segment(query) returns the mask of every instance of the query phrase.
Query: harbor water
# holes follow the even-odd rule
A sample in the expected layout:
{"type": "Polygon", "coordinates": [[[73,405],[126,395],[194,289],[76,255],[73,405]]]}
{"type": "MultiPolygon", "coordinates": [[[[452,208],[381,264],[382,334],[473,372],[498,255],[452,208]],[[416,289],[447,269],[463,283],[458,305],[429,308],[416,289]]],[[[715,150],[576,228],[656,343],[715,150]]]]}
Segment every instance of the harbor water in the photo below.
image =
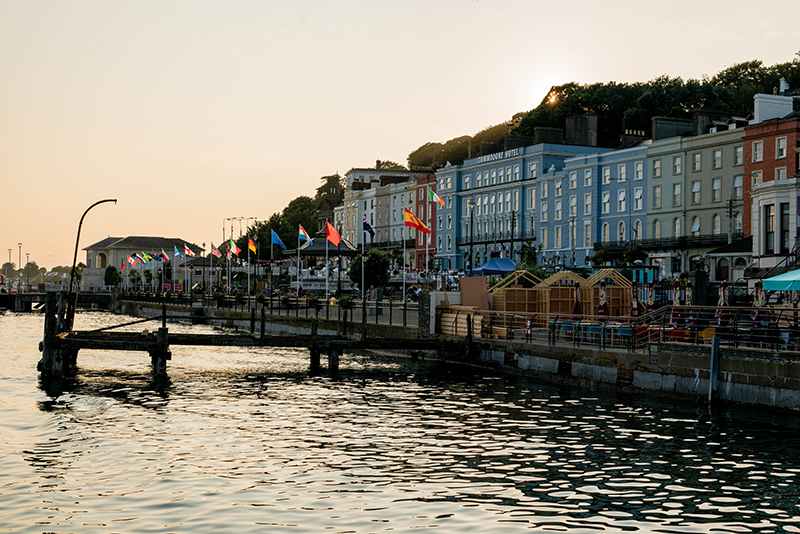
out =
{"type": "MultiPolygon", "coordinates": [[[[36,370],[43,327],[43,315],[5,313],[0,322],[0,532],[193,532],[324,532],[357,533],[423,531],[441,533],[553,531],[562,532],[800,532],[800,426],[794,416],[733,407],[722,408],[556,386],[536,380],[387,355],[342,355],[338,376],[320,375],[310,377],[308,351],[249,348],[173,347],[167,384],[151,383],[148,356],[140,353],[81,351],[78,376],[56,391],[41,388],[36,370]]],[[[93,312],[77,315],[75,328],[83,330],[121,323],[129,318],[93,312]]],[[[205,333],[211,327],[171,327],[205,333]]]]}

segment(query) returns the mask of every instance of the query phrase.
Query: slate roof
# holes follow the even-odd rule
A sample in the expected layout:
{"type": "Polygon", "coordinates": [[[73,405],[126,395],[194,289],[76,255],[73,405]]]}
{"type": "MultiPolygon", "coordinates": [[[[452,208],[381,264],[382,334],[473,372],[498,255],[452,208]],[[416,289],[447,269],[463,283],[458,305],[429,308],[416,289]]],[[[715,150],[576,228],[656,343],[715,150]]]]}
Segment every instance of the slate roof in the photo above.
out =
{"type": "Polygon", "coordinates": [[[741,255],[752,254],[753,248],[753,236],[749,236],[718,248],[708,252],[708,255],[741,255]]]}
{"type": "Polygon", "coordinates": [[[194,253],[198,254],[202,253],[202,248],[194,244],[180,238],[169,238],[149,236],[130,236],[122,238],[107,238],[99,242],[84,248],[83,250],[101,249],[130,249],[141,250],[146,252],[155,251],[159,252],[162,248],[170,255],[173,251],[173,247],[177,247],[182,252],[185,243],[194,253]]]}

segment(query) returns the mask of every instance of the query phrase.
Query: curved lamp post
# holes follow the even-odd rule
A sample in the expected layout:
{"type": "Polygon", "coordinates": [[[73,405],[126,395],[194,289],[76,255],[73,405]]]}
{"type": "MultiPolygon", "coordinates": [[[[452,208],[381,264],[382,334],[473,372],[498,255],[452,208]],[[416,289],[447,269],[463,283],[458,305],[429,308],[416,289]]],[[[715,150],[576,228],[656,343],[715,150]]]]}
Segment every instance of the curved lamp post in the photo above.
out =
{"type": "Polygon", "coordinates": [[[83,221],[86,215],[91,209],[100,204],[108,202],[114,202],[116,205],[117,199],[106,199],[94,203],[86,209],[81,218],[79,224],[77,234],[72,267],[70,275],[70,280],[68,293],[70,313],[69,312],[68,327],[70,330],[72,326],[72,320],[74,316],[74,306],[72,302],[72,290],[79,244],[80,233],[83,221]]]}

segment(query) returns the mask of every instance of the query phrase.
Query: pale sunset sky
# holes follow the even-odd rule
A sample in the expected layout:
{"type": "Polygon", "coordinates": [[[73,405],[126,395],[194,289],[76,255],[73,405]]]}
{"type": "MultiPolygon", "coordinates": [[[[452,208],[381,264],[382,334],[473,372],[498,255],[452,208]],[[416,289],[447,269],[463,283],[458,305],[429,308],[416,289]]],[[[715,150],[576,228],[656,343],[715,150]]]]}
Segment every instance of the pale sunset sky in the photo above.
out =
{"type": "Polygon", "coordinates": [[[84,220],[81,249],[108,236],[148,235],[179,237],[196,244],[221,243],[223,219],[231,217],[267,218],[299,195],[313,196],[322,176],[389,159],[405,164],[407,155],[423,143],[472,134],[537,106],[551,86],[572,81],[580,83],[646,81],[663,74],[697,79],[739,62],[760,58],[767,65],[791,60],[800,49],[800,1],[678,1],[664,2],[575,0],[563,2],[508,0],[343,1],[77,0],[0,0],[0,263],[18,263],[18,242],[39,266],[71,265],[78,222],[83,211],[98,199],[117,198],[119,203],[96,206],[84,220]]]}

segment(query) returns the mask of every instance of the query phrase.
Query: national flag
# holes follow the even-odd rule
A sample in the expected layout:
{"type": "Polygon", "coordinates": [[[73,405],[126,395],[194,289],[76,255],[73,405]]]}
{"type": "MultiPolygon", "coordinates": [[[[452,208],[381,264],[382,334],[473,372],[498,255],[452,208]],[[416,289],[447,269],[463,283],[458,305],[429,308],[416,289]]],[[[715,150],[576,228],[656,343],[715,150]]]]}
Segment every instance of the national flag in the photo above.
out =
{"type": "Polygon", "coordinates": [[[144,259],[144,263],[146,263],[152,260],[152,256],[146,253],[147,252],[142,252],[142,253],[141,257],[144,259]]]}
{"type": "Polygon", "coordinates": [[[375,235],[376,234],[374,230],[368,222],[366,217],[364,214],[363,219],[362,226],[364,231],[368,232],[371,236],[373,239],[375,235]]]}
{"type": "MultiPolygon", "coordinates": [[[[129,255],[127,255],[127,261],[133,266],[135,266],[136,262],[136,259],[133,258],[129,255]]],[[[135,254],[134,255],[135,257],[135,254]]]]}
{"type": "Polygon", "coordinates": [[[255,253],[257,252],[257,248],[255,243],[249,236],[248,238],[248,248],[254,252],[255,253]]]}
{"type": "Polygon", "coordinates": [[[285,245],[283,243],[280,238],[274,230],[271,230],[271,244],[280,246],[283,250],[287,249],[285,245]]]}
{"type": "Polygon", "coordinates": [[[170,261],[170,259],[165,252],[163,248],[162,247],[161,255],[164,261],[170,261]]]}
{"type": "Polygon", "coordinates": [[[152,257],[155,261],[160,262],[164,261],[160,254],[155,252],[156,251],[152,251],[152,257]]]}
{"type": "Polygon", "coordinates": [[[184,251],[187,256],[195,257],[195,253],[185,244],[184,245],[184,251]]]}
{"type": "Polygon", "coordinates": [[[142,257],[141,257],[136,253],[134,253],[132,257],[133,259],[133,265],[135,266],[137,262],[144,263],[145,263],[142,257]]]}
{"type": "Polygon", "coordinates": [[[310,236],[303,227],[301,223],[299,226],[299,238],[304,240],[307,241],[311,241],[311,237],[310,236]]]}
{"type": "Polygon", "coordinates": [[[431,202],[436,202],[442,206],[443,208],[445,205],[445,203],[443,199],[438,195],[429,187],[428,188],[428,201],[431,202]]]}
{"type": "Polygon", "coordinates": [[[219,258],[221,258],[221,254],[220,252],[212,243],[211,246],[211,253],[214,257],[219,258]]]}
{"type": "Polygon", "coordinates": [[[126,268],[125,262],[124,259],[121,263],[121,269],[123,272],[126,268]]]}
{"type": "Polygon", "coordinates": [[[338,246],[342,239],[340,235],[336,230],[330,223],[331,222],[326,221],[326,236],[327,240],[331,242],[334,246],[338,246]]]}
{"type": "Polygon", "coordinates": [[[405,208],[405,226],[409,227],[413,227],[424,233],[430,234],[431,230],[423,223],[407,208],[405,208]]]}
{"type": "Polygon", "coordinates": [[[238,256],[241,251],[234,242],[231,237],[229,244],[229,250],[238,257],[238,256]]]}
{"type": "Polygon", "coordinates": [[[177,246],[174,246],[174,256],[178,258],[183,259],[184,257],[182,253],[178,250],[177,246]]]}
{"type": "Polygon", "coordinates": [[[227,250],[227,259],[229,262],[232,258],[232,251],[229,247],[227,250]]]}

